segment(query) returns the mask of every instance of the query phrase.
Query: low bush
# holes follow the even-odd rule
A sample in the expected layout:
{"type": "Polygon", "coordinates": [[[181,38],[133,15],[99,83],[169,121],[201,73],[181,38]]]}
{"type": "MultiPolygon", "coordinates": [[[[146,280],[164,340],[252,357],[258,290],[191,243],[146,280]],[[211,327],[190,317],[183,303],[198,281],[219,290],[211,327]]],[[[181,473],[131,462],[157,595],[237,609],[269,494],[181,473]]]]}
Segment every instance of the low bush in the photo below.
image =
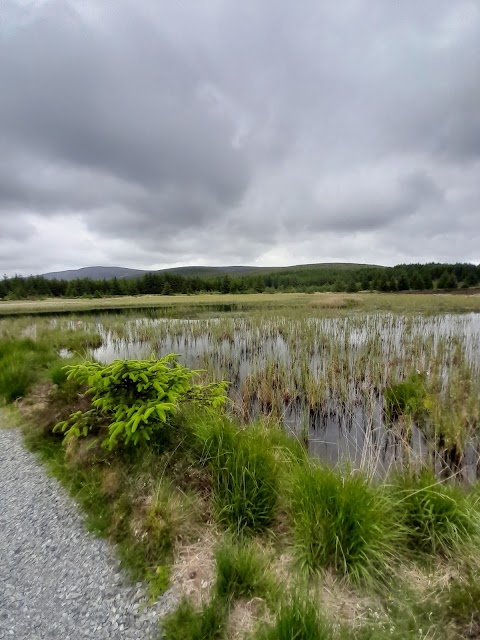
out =
{"type": "Polygon", "coordinates": [[[342,576],[348,577],[353,581],[366,583],[383,579],[390,569],[397,555],[398,544],[402,537],[401,527],[395,522],[393,502],[382,489],[371,485],[365,477],[359,474],[348,474],[344,476],[338,471],[313,464],[299,467],[293,476],[290,505],[291,515],[293,523],[296,552],[301,565],[309,571],[330,567],[342,576]]]}

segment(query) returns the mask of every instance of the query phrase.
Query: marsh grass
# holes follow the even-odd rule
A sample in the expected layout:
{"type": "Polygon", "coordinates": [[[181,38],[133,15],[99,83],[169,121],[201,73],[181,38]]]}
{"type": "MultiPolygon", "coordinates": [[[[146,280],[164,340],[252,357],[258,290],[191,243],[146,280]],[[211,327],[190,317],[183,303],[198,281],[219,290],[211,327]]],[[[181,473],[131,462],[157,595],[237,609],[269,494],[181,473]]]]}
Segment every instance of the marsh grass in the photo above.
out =
{"type": "Polygon", "coordinates": [[[396,479],[395,488],[399,516],[403,517],[409,547],[416,554],[425,554],[429,555],[440,554],[452,557],[460,553],[466,545],[478,540],[480,533],[480,525],[479,514],[473,502],[462,488],[452,483],[442,483],[430,472],[424,471],[417,475],[405,474],[396,479]]]}
{"type": "Polygon", "coordinates": [[[313,464],[298,467],[292,478],[290,511],[293,524],[295,551],[301,566],[311,572],[332,567],[338,575],[359,584],[374,584],[384,580],[398,560],[398,547],[403,535],[402,529],[395,520],[394,504],[383,488],[372,484],[361,474],[349,473],[342,475],[339,471],[313,464]]]}

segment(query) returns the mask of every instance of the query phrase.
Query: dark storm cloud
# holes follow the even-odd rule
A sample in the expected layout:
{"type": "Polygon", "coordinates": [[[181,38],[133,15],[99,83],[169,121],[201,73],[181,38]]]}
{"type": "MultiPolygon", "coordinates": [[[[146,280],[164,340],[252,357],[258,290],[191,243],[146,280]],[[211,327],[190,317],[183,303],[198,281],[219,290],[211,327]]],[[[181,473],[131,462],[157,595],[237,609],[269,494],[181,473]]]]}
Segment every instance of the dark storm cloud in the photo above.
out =
{"type": "Polygon", "coordinates": [[[120,0],[114,3],[66,0],[4,0],[0,8],[0,269],[38,271],[103,262],[148,266],[188,263],[254,262],[290,263],[319,260],[384,261],[434,259],[479,260],[480,208],[480,7],[476,2],[439,0],[393,3],[363,1],[286,3],[216,0],[212,3],[120,0]],[[20,258],[21,242],[29,257],[20,258]]]}

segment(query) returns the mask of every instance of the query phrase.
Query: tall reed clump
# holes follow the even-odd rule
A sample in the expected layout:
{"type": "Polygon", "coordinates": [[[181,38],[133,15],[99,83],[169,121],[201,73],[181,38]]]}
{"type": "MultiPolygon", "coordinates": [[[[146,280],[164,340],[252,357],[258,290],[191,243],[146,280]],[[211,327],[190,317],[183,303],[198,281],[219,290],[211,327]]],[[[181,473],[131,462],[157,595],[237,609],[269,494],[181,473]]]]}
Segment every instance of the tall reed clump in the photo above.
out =
{"type": "Polygon", "coordinates": [[[397,557],[398,544],[402,538],[401,527],[395,522],[394,503],[383,488],[374,486],[361,474],[348,473],[344,476],[338,471],[314,464],[300,466],[293,474],[290,501],[290,508],[293,524],[296,554],[301,565],[310,572],[331,567],[341,576],[347,577],[355,583],[373,583],[385,578],[397,557]]]}
{"type": "Polygon", "coordinates": [[[431,472],[424,471],[417,475],[403,475],[396,480],[395,487],[399,509],[399,515],[403,514],[409,547],[416,553],[433,554],[439,553],[446,556],[456,555],[463,547],[480,536],[480,515],[473,502],[458,485],[441,483],[431,472]]]}
{"type": "Polygon", "coordinates": [[[257,437],[256,431],[237,427],[224,417],[206,414],[202,417],[197,417],[194,428],[197,444],[200,448],[202,462],[208,466],[212,475],[214,508],[217,520],[237,535],[259,533],[271,526],[276,515],[278,500],[278,486],[277,469],[274,456],[267,440],[257,437]]]}

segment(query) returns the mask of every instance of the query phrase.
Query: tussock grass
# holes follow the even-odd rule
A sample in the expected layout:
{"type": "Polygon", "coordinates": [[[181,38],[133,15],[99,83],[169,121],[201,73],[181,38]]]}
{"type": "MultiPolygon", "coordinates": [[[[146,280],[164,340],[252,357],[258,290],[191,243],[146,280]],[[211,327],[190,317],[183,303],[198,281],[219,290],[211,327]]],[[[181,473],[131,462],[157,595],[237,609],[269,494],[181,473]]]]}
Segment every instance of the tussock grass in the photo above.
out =
{"type": "Polygon", "coordinates": [[[313,464],[300,467],[293,473],[291,495],[291,515],[293,523],[296,553],[301,565],[309,571],[332,567],[340,576],[348,577],[354,583],[370,583],[383,580],[398,557],[398,545],[402,537],[401,527],[395,521],[394,504],[385,491],[370,484],[363,475],[349,473],[344,476],[332,469],[313,464]]]}
{"type": "Polygon", "coordinates": [[[403,514],[409,547],[416,554],[441,554],[452,557],[461,552],[463,547],[478,538],[480,531],[479,514],[474,504],[459,486],[440,482],[433,474],[425,471],[416,476],[407,474],[397,478],[395,487],[399,508],[399,516],[403,514]]]}
{"type": "Polygon", "coordinates": [[[259,597],[269,601],[276,591],[272,578],[268,574],[268,560],[265,554],[251,542],[235,542],[226,540],[215,552],[215,558],[217,575],[215,588],[217,596],[221,599],[228,602],[234,599],[243,598],[259,597]]]}
{"type": "Polygon", "coordinates": [[[197,611],[187,599],[183,599],[177,609],[166,617],[162,625],[165,640],[222,640],[225,636],[226,622],[228,613],[225,602],[214,600],[197,611]]]}
{"type": "Polygon", "coordinates": [[[146,500],[141,526],[145,540],[146,549],[156,553],[160,551],[171,553],[178,542],[193,540],[199,531],[202,505],[198,497],[192,494],[187,494],[177,489],[168,478],[163,478],[156,484],[153,494],[146,500]]]}
{"type": "Polygon", "coordinates": [[[55,358],[48,346],[34,341],[28,338],[18,339],[7,339],[0,340],[0,398],[9,403],[26,396],[40,376],[42,371],[46,369],[50,361],[55,358]]]}
{"type": "Polygon", "coordinates": [[[275,518],[278,501],[278,489],[277,470],[274,457],[267,441],[254,436],[256,432],[238,428],[225,418],[205,415],[194,428],[197,439],[202,451],[202,459],[210,468],[213,478],[213,501],[217,520],[237,535],[259,533],[271,526],[275,518]]]}
{"type": "Polygon", "coordinates": [[[448,619],[452,620],[461,631],[463,637],[476,637],[480,636],[480,573],[477,567],[477,570],[467,570],[464,575],[453,580],[446,591],[440,595],[440,601],[443,607],[444,613],[448,619]]]}
{"type": "Polygon", "coordinates": [[[12,402],[26,395],[34,383],[35,377],[30,365],[25,362],[19,361],[13,356],[9,356],[0,362],[0,396],[8,403],[12,402]]]}
{"type": "Polygon", "coordinates": [[[318,603],[306,596],[302,596],[295,594],[290,600],[281,603],[279,609],[276,619],[273,625],[259,630],[255,636],[255,640],[333,640],[334,634],[331,626],[318,610],[318,603]]]}

